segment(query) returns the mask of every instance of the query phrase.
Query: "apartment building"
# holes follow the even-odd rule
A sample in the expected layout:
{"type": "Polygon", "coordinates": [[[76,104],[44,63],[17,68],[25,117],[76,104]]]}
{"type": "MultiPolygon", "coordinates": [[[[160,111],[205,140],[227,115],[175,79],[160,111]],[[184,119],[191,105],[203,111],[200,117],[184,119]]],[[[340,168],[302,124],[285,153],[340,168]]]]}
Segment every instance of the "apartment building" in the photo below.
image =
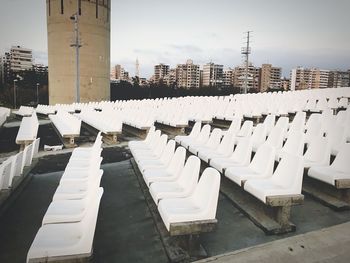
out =
{"type": "Polygon", "coordinates": [[[213,64],[215,63],[208,63],[203,66],[203,80],[202,85],[205,87],[218,87],[223,85],[223,65],[213,64]]]}
{"type": "Polygon", "coordinates": [[[278,67],[274,67],[270,64],[262,64],[262,65],[259,71],[259,88],[260,92],[264,92],[268,90],[269,89],[279,89],[281,85],[282,68],[278,67]]]}
{"type": "Polygon", "coordinates": [[[193,64],[193,60],[187,60],[186,64],[178,64],[176,68],[176,82],[178,87],[189,89],[194,88],[199,88],[200,86],[200,69],[199,65],[193,64]]]}
{"type": "Polygon", "coordinates": [[[161,63],[159,64],[154,66],[154,79],[153,79],[155,83],[158,83],[164,79],[169,73],[169,65],[168,65],[161,63]]]}
{"type": "Polygon", "coordinates": [[[229,69],[225,69],[223,72],[223,86],[227,86],[226,87],[234,85],[233,84],[233,71],[230,67],[229,69]]]}
{"type": "MultiPolygon", "coordinates": [[[[248,72],[247,81],[248,91],[251,89],[259,90],[259,80],[260,68],[256,67],[251,64],[248,67],[248,72]]],[[[245,86],[246,76],[246,69],[244,65],[242,65],[234,68],[233,75],[233,84],[234,86],[243,90],[245,86]]]]}

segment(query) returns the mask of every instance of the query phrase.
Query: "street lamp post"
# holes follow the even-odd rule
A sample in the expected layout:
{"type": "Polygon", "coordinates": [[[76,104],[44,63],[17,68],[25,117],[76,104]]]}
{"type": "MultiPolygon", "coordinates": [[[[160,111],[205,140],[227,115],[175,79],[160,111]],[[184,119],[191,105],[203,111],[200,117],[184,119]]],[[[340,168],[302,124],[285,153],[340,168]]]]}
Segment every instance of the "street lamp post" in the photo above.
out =
{"type": "Polygon", "coordinates": [[[36,92],[37,106],[39,103],[39,83],[36,83],[36,92]]]}
{"type": "Polygon", "coordinates": [[[14,107],[16,110],[16,82],[19,80],[15,79],[13,80],[14,84],[13,82],[14,90],[14,107]]]}

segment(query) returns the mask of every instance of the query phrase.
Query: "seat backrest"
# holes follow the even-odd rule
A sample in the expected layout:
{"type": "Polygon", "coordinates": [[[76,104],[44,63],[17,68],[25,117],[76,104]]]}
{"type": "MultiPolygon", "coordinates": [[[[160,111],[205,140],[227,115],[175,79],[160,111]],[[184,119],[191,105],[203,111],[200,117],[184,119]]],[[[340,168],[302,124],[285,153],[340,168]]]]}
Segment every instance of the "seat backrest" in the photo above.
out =
{"type": "Polygon", "coordinates": [[[194,189],[194,188],[198,181],[200,168],[200,163],[201,163],[199,158],[193,155],[187,159],[185,165],[176,181],[180,185],[184,188],[187,189],[194,189]]]}
{"type": "Polygon", "coordinates": [[[265,142],[267,133],[266,129],[265,124],[261,123],[259,123],[255,128],[251,138],[252,138],[252,140],[253,144],[257,144],[259,145],[265,142]]]}
{"type": "Polygon", "coordinates": [[[15,166],[14,175],[12,176],[20,176],[22,174],[23,170],[23,168],[22,163],[23,165],[24,152],[22,151],[17,154],[16,153],[15,166]]]}
{"type": "Polygon", "coordinates": [[[282,187],[291,190],[295,194],[301,194],[303,175],[304,165],[302,157],[286,153],[282,159],[279,163],[272,177],[272,181],[276,184],[282,187]]]}
{"type": "Polygon", "coordinates": [[[164,135],[161,135],[160,139],[157,144],[155,148],[154,149],[153,153],[157,156],[160,157],[162,153],[165,148],[167,143],[168,137],[166,134],[162,134],[164,135]]]}
{"type": "Polygon", "coordinates": [[[211,133],[209,138],[205,145],[206,147],[213,148],[217,147],[220,143],[220,142],[222,135],[222,130],[217,128],[215,128],[211,133]]]}
{"type": "Polygon", "coordinates": [[[238,133],[241,127],[241,118],[237,117],[233,117],[230,125],[228,130],[227,131],[227,132],[232,134],[234,135],[238,133]]]}
{"type": "Polygon", "coordinates": [[[167,164],[169,163],[174,153],[176,144],[174,140],[169,140],[164,149],[161,155],[160,160],[162,163],[167,164]]]}
{"type": "Polygon", "coordinates": [[[306,116],[306,112],[300,111],[298,112],[297,112],[291,124],[290,125],[290,131],[304,131],[305,122],[306,116]]]}
{"type": "Polygon", "coordinates": [[[12,164],[13,158],[11,157],[9,158],[1,164],[0,165],[0,190],[4,189],[8,189],[11,185],[12,180],[11,175],[12,164]]]}
{"type": "Polygon", "coordinates": [[[103,194],[104,190],[102,187],[99,187],[98,192],[97,192],[95,197],[91,203],[92,204],[88,206],[86,213],[84,217],[80,223],[77,223],[77,227],[79,227],[82,234],[83,235],[82,239],[87,240],[89,240],[84,242],[92,242],[94,234],[96,225],[96,224],[99,208],[101,198],[103,194]]]}
{"type": "Polygon", "coordinates": [[[24,166],[30,166],[32,162],[33,147],[33,143],[29,144],[26,148],[27,148],[25,158],[24,166]]]}
{"type": "Polygon", "coordinates": [[[189,135],[189,137],[194,137],[194,138],[198,136],[201,130],[201,125],[202,125],[201,121],[197,121],[197,123],[196,121],[189,135]]]}
{"type": "Polygon", "coordinates": [[[266,144],[270,145],[270,146],[275,148],[276,149],[280,149],[282,148],[284,136],[283,129],[279,127],[276,125],[271,131],[266,141],[266,144]]]}
{"type": "Polygon", "coordinates": [[[34,143],[33,150],[32,154],[33,158],[37,157],[39,149],[40,143],[40,138],[37,138],[33,143],[33,145],[34,143]]]}
{"type": "Polygon", "coordinates": [[[307,120],[305,128],[308,129],[309,127],[314,125],[314,122],[321,122],[321,114],[316,113],[312,113],[314,114],[311,114],[308,120],[307,120]]]}
{"type": "Polygon", "coordinates": [[[161,135],[161,131],[160,130],[156,130],[154,134],[150,140],[149,143],[149,147],[152,148],[156,147],[156,145],[160,139],[161,135]]]}
{"type": "Polygon", "coordinates": [[[307,149],[304,155],[305,160],[321,163],[325,165],[329,165],[330,159],[330,146],[327,137],[323,137],[319,136],[321,137],[316,137],[311,139],[307,149]]]}
{"type": "Polygon", "coordinates": [[[341,147],[336,157],[331,165],[331,167],[338,171],[349,174],[350,172],[350,163],[349,159],[350,153],[350,143],[344,143],[341,147]]]}
{"type": "Polygon", "coordinates": [[[327,137],[330,144],[330,146],[333,150],[333,148],[337,148],[341,145],[346,143],[346,136],[347,138],[346,130],[345,126],[341,125],[334,125],[329,131],[326,137],[327,137]]]}
{"type": "Polygon", "coordinates": [[[255,171],[255,172],[263,174],[271,174],[272,176],[275,157],[276,150],[272,147],[266,143],[265,143],[259,147],[250,164],[249,167],[255,171]]]}
{"type": "Polygon", "coordinates": [[[263,123],[264,123],[267,130],[268,135],[272,129],[275,125],[275,121],[276,117],[274,114],[271,114],[267,115],[263,123]]]}
{"type": "Polygon", "coordinates": [[[220,187],[220,175],[218,171],[208,166],[204,171],[191,197],[193,201],[203,212],[207,213],[208,219],[214,219],[216,214],[218,200],[220,187]]]}
{"type": "Polygon", "coordinates": [[[185,161],[186,157],[186,150],[185,148],[180,146],[180,147],[177,148],[173,156],[172,157],[170,162],[166,170],[170,173],[173,174],[179,174],[182,169],[184,166],[185,161]]]}
{"type": "Polygon", "coordinates": [[[250,137],[252,133],[253,127],[253,121],[245,121],[242,126],[238,133],[238,136],[243,137],[250,137]]]}
{"type": "Polygon", "coordinates": [[[198,138],[195,138],[196,143],[200,144],[205,143],[208,139],[210,134],[211,126],[208,124],[207,124],[203,126],[200,133],[197,137],[198,138]]]}
{"type": "Polygon", "coordinates": [[[227,133],[223,138],[221,141],[219,146],[217,152],[221,154],[228,155],[233,152],[236,139],[235,135],[230,133],[227,133]]]}
{"type": "Polygon", "coordinates": [[[286,131],[287,132],[289,124],[289,118],[287,117],[280,117],[277,121],[275,127],[277,127],[281,129],[282,129],[283,135],[286,131]]]}
{"type": "Polygon", "coordinates": [[[248,165],[250,162],[252,150],[252,142],[251,138],[241,138],[238,143],[233,153],[230,158],[231,159],[240,164],[243,166],[248,165]]]}
{"type": "Polygon", "coordinates": [[[305,139],[305,134],[301,131],[291,131],[288,135],[286,142],[283,147],[283,151],[287,153],[292,154],[299,156],[302,156],[303,154],[305,139]]]}

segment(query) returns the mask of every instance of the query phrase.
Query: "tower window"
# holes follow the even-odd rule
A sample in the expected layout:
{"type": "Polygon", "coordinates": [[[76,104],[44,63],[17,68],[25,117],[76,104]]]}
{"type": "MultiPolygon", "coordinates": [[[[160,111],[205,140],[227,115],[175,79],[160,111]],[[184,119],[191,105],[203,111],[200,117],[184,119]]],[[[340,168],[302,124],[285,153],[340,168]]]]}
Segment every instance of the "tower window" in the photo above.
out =
{"type": "Polygon", "coordinates": [[[61,0],[61,14],[64,14],[64,4],[63,0],[61,0]]]}
{"type": "Polygon", "coordinates": [[[79,15],[81,15],[81,0],[78,0],[78,7],[79,11],[78,9],[79,15]]]}
{"type": "Polygon", "coordinates": [[[98,0],[96,0],[96,18],[98,18],[98,0]]]}

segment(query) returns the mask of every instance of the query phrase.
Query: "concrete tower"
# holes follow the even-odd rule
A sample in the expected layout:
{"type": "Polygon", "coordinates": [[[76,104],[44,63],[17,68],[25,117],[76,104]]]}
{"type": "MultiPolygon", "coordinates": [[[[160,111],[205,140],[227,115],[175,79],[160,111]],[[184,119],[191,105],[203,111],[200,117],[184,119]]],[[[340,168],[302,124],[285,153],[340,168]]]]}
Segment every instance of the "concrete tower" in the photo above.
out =
{"type": "Polygon", "coordinates": [[[81,46],[79,49],[80,57],[79,61],[80,79],[80,102],[110,100],[110,18],[111,0],[46,0],[47,10],[48,52],[49,80],[49,100],[50,104],[63,103],[71,103],[76,101],[76,49],[70,46],[75,43],[74,32],[74,22],[71,18],[74,14],[78,13],[79,39],[81,46]]]}

